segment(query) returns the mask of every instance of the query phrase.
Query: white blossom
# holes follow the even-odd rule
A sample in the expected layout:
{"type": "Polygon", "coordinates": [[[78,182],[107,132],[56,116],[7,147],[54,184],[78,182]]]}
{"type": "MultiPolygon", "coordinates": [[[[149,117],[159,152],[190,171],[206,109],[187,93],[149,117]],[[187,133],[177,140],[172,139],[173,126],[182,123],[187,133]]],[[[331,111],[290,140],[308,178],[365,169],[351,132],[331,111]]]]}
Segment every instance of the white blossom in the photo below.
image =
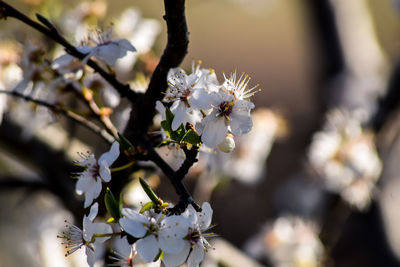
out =
{"type": "Polygon", "coordinates": [[[189,224],[188,230],[184,239],[184,244],[183,248],[180,253],[169,253],[164,251],[163,261],[166,267],[173,267],[182,265],[186,260],[188,267],[197,267],[203,261],[205,253],[204,252],[211,246],[206,239],[207,234],[203,233],[210,228],[211,221],[212,215],[212,209],[209,203],[205,202],[202,206],[202,212],[196,212],[192,206],[189,206],[185,212],[181,215],[180,222],[183,222],[184,220],[188,220],[189,224]]]}
{"type": "Polygon", "coordinates": [[[84,44],[83,47],[76,47],[82,53],[87,54],[85,58],[82,61],[84,65],[92,56],[104,62],[108,65],[113,66],[117,59],[124,57],[128,51],[134,52],[136,50],[129,41],[125,39],[121,39],[113,41],[111,40],[113,28],[112,29],[112,25],[109,29],[103,31],[99,30],[89,36],[87,42],[92,42],[96,46],[89,46],[88,44],[84,44]]]}
{"type": "Polygon", "coordinates": [[[79,165],[85,168],[85,169],[82,173],[78,174],[78,181],[76,185],[76,191],[79,195],[83,194],[85,195],[85,199],[84,208],[88,207],[93,201],[94,199],[98,197],[101,191],[102,187],[102,182],[109,182],[111,179],[111,172],[109,168],[118,157],[120,152],[119,151],[119,142],[114,142],[111,147],[109,152],[104,153],[97,162],[94,155],[84,156],[84,160],[76,164],[79,165]]]}
{"type": "Polygon", "coordinates": [[[140,257],[146,262],[153,262],[159,252],[159,244],[157,239],[160,226],[160,216],[162,215],[157,215],[150,213],[146,216],[134,210],[126,208],[122,210],[122,214],[126,217],[121,218],[119,222],[124,231],[133,236],[137,238],[141,238],[136,243],[136,249],[140,257]]]}
{"type": "Polygon", "coordinates": [[[253,103],[246,100],[238,100],[231,94],[224,90],[223,90],[218,93],[213,93],[212,105],[213,107],[212,111],[202,120],[203,128],[201,131],[201,138],[203,143],[210,148],[214,148],[223,141],[226,135],[230,132],[235,136],[247,133],[252,129],[252,122],[250,112],[254,107],[253,103]]]}
{"type": "Polygon", "coordinates": [[[97,215],[98,211],[98,203],[96,202],[91,206],[90,212],[88,216],[85,215],[83,219],[83,231],[78,227],[67,222],[67,231],[63,232],[62,236],[58,236],[66,240],[62,244],[64,245],[69,249],[66,254],[67,256],[84,246],[86,251],[87,261],[89,266],[93,267],[95,262],[95,247],[111,237],[106,234],[110,234],[113,232],[111,226],[105,223],[95,223],[93,222],[97,215]],[[95,236],[97,235],[105,235],[107,236],[95,236]]]}

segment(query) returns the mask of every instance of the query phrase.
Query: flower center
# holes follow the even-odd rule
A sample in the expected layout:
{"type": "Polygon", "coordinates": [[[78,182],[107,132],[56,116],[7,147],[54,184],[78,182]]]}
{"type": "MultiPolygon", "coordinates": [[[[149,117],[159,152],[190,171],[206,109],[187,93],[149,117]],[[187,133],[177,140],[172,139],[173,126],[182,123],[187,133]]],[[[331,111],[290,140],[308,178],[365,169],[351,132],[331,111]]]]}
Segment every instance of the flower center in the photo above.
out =
{"type": "Polygon", "coordinates": [[[192,243],[190,244],[197,244],[199,241],[201,237],[201,234],[198,229],[194,229],[187,235],[186,239],[190,242],[192,243]]]}
{"type": "Polygon", "coordinates": [[[218,108],[218,116],[225,116],[223,117],[228,118],[232,111],[232,106],[233,108],[232,102],[224,101],[222,102],[221,102],[218,108]]]}
{"type": "Polygon", "coordinates": [[[97,164],[95,164],[91,166],[90,167],[89,171],[93,179],[97,179],[97,177],[100,177],[100,166],[97,164]]]}
{"type": "Polygon", "coordinates": [[[185,89],[187,90],[183,91],[182,95],[180,96],[180,100],[184,102],[187,107],[191,107],[190,106],[188,102],[188,98],[190,94],[190,90],[189,89],[185,89]]]}

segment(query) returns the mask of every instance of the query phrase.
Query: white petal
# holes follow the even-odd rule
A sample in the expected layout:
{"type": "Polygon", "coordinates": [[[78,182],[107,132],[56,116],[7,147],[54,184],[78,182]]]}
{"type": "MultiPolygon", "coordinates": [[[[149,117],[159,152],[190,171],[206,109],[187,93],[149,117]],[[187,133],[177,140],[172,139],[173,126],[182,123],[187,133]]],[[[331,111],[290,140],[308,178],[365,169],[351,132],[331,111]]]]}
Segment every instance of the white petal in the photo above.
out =
{"type": "Polygon", "coordinates": [[[126,39],[120,39],[122,40],[115,41],[120,47],[124,54],[120,54],[120,58],[121,57],[125,55],[127,51],[132,51],[132,52],[136,51],[135,47],[126,39]]]}
{"type": "Polygon", "coordinates": [[[57,58],[53,61],[52,66],[55,69],[57,69],[68,66],[72,61],[73,61],[74,57],[68,54],[65,54],[57,58]]]}
{"type": "Polygon", "coordinates": [[[207,121],[203,130],[201,138],[203,143],[207,146],[211,148],[215,148],[218,144],[222,142],[226,135],[228,131],[226,126],[225,123],[224,118],[215,118],[215,119],[207,121]]]}
{"type": "Polygon", "coordinates": [[[193,89],[188,100],[189,104],[194,107],[200,109],[207,109],[210,107],[211,99],[210,95],[203,89],[193,89]]]}
{"type": "Polygon", "coordinates": [[[197,223],[199,224],[201,230],[206,230],[210,226],[212,217],[213,211],[209,203],[208,202],[204,202],[202,206],[202,211],[198,213],[197,212],[198,219],[197,223]]]}
{"type": "Polygon", "coordinates": [[[111,66],[115,65],[116,60],[120,57],[120,48],[116,43],[112,42],[108,43],[110,44],[105,45],[101,45],[96,47],[94,57],[95,57],[100,60],[105,62],[106,64],[111,66]]]}
{"type": "Polygon", "coordinates": [[[90,211],[88,217],[92,222],[96,217],[98,213],[98,203],[96,202],[91,206],[90,211]]]}
{"type": "Polygon", "coordinates": [[[187,107],[185,106],[184,102],[180,101],[177,101],[173,103],[175,104],[176,102],[180,102],[179,103],[176,108],[176,109],[173,110],[171,106],[171,112],[175,114],[172,124],[172,129],[173,131],[177,130],[182,123],[184,123],[184,121],[185,115],[187,111],[187,107]]]}
{"type": "Polygon", "coordinates": [[[90,267],[93,267],[95,263],[95,256],[94,251],[87,246],[86,245],[86,250],[87,262],[90,267]]]}
{"type": "Polygon", "coordinates": [[[91,175],[89,175],[89,173],[85,171],[80,175],[76,184],[76,188],[75,190],[78,195],[81,195],[88,190],[91,185],[91,183],[93,179],[91,175]]]}
{"type": "Polygon", "coordinates": [[[190,249],[190,242],[186,241],[185,240],[185,245],[181,252],[177,254],[173,254],[165,253],[163,255],[163,261],[166,267],[174,267],[182,265],[186,260],[188,256],[190,249]]]}
{"type": "Polygon", "coordinates": [[[157,101],[156,104],[156,109],[161,116],[162,120],[165,120],[166,115],[165,114],[165,108],[163,104],[159,101],[157,101]]]}
{"type": "Polygon", "coordinates": [[[198,267],[201,262],[203,261],[204,257],[204,248],[200,245],[196,244],[193,248],[189,256],[187,263],[188,267],[198,267]]]}
{"type": "Polygon", "coordinates": [[[155,258],[159,252],[159,248],[157,240],[154,235],[150,235],[145,238],[141,239],[136,242],[136,248],[141,258],[146,262],[152,262],[155,258]]]}
{"type": "Polygon", "coordinates": [[[114,162],[119,156],[120,152],[119,148],[119,144],[116,140],[112,145],[109,151],[102,154],[98,161],[99,162],[105,161],[107,165],[107,166],[111,166],[114,162]]]}
{"type": "Polygon", "coordinates": [[[127,239],[127,236],[125,236],[121,238],[120,237],[116,237],[113,239],[114,243],[114,248],[118,253],[127,258],[131,255],[132,247],[131,243],[130,245],[127,239]]]}
{"type": "Polygon", "coordinates": [[[231,130],[234,135],[239,135],[247,133],[251,130],[253,124],[252,123],[250,112],[251,109],[254,108],[254,104],[248,101],[244,100],[238,100],[233,107],[230,117],[231,120],[230,123],[231,130]]]}
{"type": "Polygon", "coordinates": [[[122,228],[128,233],[133,236],[138,238],[142,237],[146,234],[147,230],[147,229],[143,226],[148,224],[149,222],[147,218],[141,214],[133,210],[127,209],[123,209],[122,214],[126,216],[126,217],[120,219],[119,222],[122,228]]]}
{"type": "Polygon", "coordinates": [[[111,178],[111,171],[108,166],[106,162],[106,161],[102,160],[104,161],[99,161],[99,172],[101,179],[105,182],[110,182],[111,178]]]}
{"type": "Polygon", "coordinates": [[[188,233],[189,229],[189,224],[188,219],[183,216],[174,215],[165,218],[161,223],[162,226],[159,233],[159,243],[161,250],[167,253],[176,254],[180,252],[183,248],[186,241],[183,239],[188,233]]]}
{"type": "Polygon", "coordinates": [[[98,197],[100,193],[102,188],[102,184],[100,179],[94,178],[90,176],[86,176],[79,179],[76,185],[76,192],[79,194],[85,193],[85,200],[84,207],[86,208],[92,203],[94,199],[98,197]]]}
{"type": "MultiPolygon", "coordinates": [[[[91,229],[90,229],[93,234],[109,234],[113,232],[111,226],[106,223],[94,223],[91,225],[91,229]]],[[[111,238],[110,236],[105,236],[107,237],[96,237],[95,242],[96,243],[102,243],[111,238]]]]}

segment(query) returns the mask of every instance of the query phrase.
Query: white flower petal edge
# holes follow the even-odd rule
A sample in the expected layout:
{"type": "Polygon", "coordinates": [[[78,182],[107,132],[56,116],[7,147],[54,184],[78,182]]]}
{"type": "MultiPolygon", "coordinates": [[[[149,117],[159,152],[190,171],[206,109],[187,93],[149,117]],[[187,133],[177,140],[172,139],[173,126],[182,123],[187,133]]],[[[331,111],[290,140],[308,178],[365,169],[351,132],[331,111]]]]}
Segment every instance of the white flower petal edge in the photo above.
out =
{"type": "Polygon", "coordinates": [[[149,222],[147,218],[143,215],[134,210],[128,209],[127,210],[126,208],[122,210],[122,214],[126,217],[120,219],[119,222],[121,226],[126,232],[135,237],[140,238],[144,236],[148,230],[143,226],[148,224],[149,222]]]}
{"type": "Polygon", "coordinates": [[[156,257],[159,252],[159,248],[157,239],[154,235],[150,235],[146,237],[137,241],[136,244],[136,248],[139,255],[145,262],[152,262],[156,257]]]}
{"type": "Polygon", "coordinates": [[[163,258],[162,262],[163,261],[166,267],[174,267],[182,265],[187,259],[188,255],[190,251],[191,246],[189,242],[185,242],[184,246],[180,253],[176,254],[172,254],[166,253],[164,252],[163,258]]]}

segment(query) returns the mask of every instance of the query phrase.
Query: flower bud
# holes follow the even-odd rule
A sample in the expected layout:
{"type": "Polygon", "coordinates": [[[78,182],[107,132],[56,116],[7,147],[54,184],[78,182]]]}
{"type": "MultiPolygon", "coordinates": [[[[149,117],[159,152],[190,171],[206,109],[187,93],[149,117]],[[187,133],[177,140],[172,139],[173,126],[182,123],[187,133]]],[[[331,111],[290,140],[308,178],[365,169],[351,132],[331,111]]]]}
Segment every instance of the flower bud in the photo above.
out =
{"type": "Polygon", "coordinates": [[[224,140],[217,146],[219,150],[225,153],[229,153],[233,151],[235,147],[235,142],[232,134],[227,134],[224,140]]]}

